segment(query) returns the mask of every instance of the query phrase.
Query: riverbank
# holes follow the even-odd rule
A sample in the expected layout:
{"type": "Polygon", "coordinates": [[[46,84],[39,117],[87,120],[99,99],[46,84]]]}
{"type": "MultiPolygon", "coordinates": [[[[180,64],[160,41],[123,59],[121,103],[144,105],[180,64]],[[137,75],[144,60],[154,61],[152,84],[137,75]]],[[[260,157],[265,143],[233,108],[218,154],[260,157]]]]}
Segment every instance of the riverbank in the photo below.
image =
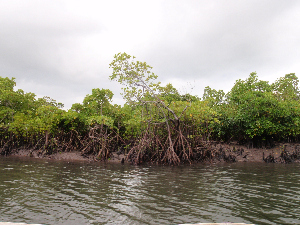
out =
{"type": "MultiPolygon", "coordinates": [[[[91,162],[102,161],[98,159],[97,158],[97,157],[93,155],[83,155],[81,151],[77,151],[59,152],[48,155],[49,154],[40,154],[39,151],[34,151],[26,149],[21,149],[17,150],[13,150],[12,153],[5,157],[25,157],[38,159],[38,158],[42,159],[46,159],[60,161],[58,160],[65,161],[80,161],[91,162]]],[[[113,151],[112,156],[108,161],[107,159],[108,162],[117,163],[121,163],[123,159],[124,163],[125,161],[126,156],[124,154],[118,155],[116,155],[118,154],[114,152],[113,151]]]]}
{"type": "MultiPolygon", "coordinates": [[[[257,162],[280,163],[293,163],[291,162],[300,163],[300,144],[296,143],[277,143],[274,147],[269,149],[257,148],[248,148],[244,146],[233,143],[229,144],[219,143],[213,143],[212,141],[211,145],[216,149],[222,149],[222,153],[226,156],[221,158],[212,156],[208,158],[205,162],[211,163],[228,162],[257,162]]],[[[79,151],[64,152],[60,152],[54,153],[50,155],[46,154],[41,154],[41,152],[37,150],[19,149],[14,149],[7,157],[25,157],[47,159],[51,160],[74,161],[80,161],[91,162],[102,161],[93,155],[84,155],[79,151]]],[[[118,154],[117,152],[112,152],[111,157],[105,162],[114,163],[130,163],[126,161],[126,155],[122,154],[118,154]]]]}

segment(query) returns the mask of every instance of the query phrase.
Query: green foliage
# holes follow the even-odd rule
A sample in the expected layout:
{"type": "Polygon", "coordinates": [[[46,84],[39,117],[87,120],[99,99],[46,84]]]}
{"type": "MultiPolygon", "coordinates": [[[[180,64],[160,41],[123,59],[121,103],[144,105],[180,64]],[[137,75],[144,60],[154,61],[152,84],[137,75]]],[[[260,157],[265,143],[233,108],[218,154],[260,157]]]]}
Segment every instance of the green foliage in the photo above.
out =
{"type": "Polygon", "coordinates": [[[16,112],[26,111],[31,109],[32,103],[34,99],[35,95],[34,95],[30,93],[26,94],[21,90],[14,91],[13,89],[16,84],[15,82],[15,78],[10,79],[6,77],[7,78],[4,78],[0,77],[0,114],[1,116],[0,123],[4,124],[8,124],[8,123],[13,121],[13,117],[16,112]]]}
{"type": "Polygon", "coordinates": [[[154,83],[158,76],[151,72],[152,67],[146,64],[146,62],[134,61],[135,57],[133,57],[125,53],[119,53],[114,56],[114,59],[110,65],[111,68],[113,68],[113,72],[109,79],[115,80],[126,86],[123,88],[123,96],[128,102],[132,103],[137,101],[141,101],[144,97],[149,96],[155,96],[156,91],[159,89],[160,82],[154,83]]]}
{"type": "Polygon", "coordinates": [[[60,115],[58,115],[55,117],[56,121],[54,129],[56,131],[61,131],[65,133],[67,133],[71,131],[76,131],[82,134],[84,134],[87,130],[89,125],[86,117],[80,113],[70,110],[66,112],[64,112],[60,115]]]}
{"type": "Polygon", "coordinates": [[[87,123],[91,125],[89,126],[93,126],[95,124],[102,124],[107,126],[108,127],[112,128],[114,127],[113,123],[114,125],[114,120],[110,117],[102,115],[98,116],[91,116],[87,118],[87,123]]]}
{"type": "Polygon", "coordinates": [[[109,114],[110,103],[112,99],[113,95],[113,93],[108,89],[103,89],[95,88],[97,89],[92,89],[92,94],[85,97],[83,101],[83,108],[85,108],[81,111],[83,112],[87,115],[95,115],[93,114],[101,115],[105,114],[105,115],[109,114]],[[103,111],[104,109],[104,113],[103,111]]]}
{"type": "Polygon", "coordinates": [[[207,87],[205,87],[203,96],[203,100],[207,101],[210,106],[214,106],[217,105],[222,104],[224,100],[225,94],[223,90],[216,91],[215,89],[211,89],[208,85],[207,87]]]}
{"type": "Polygon", "coordinates": [[[13,78],[9,79],[8,77],[4,78],[0,77],[0,90],[1,96],[5,91],[9,91],[12,92],[14,87],[15,86],[16,86],[15,78],[13,78]]]}
{"type": "Polygon", "coordinates": [[[279,100],[299,100],[299,86],[298,88],[299,81],[298,77],[293,73],[289,73],[291,74],[286,74],[285,76],[280,78],[277,80],[272,84],[272,88],[274,92],[279,100]]]}
{"type": "Polygon", "coordinates": [[[151,71],[152,67],[125,53],[118,53],[110,65],[113,70],[110,80],[116,80],[124,85],[123,96],[127,103],[123,106],[111,104],[113,95],[110,90],[97,88],[93,89],[91,94],[86,95],[82,103],[74,103],[69,111],[62,110],[63,104],[57,102],[49,97],[38,98],[32,93],[25,93],[22,89],[14,90],[16,83],[14,78],[0,78],[0,148],[8,144],[14,147],[27,146],[31,148],[43,149],[47,152],[57,149],[63,150],[70,149],[77,149],[85,153],[96,154],[98,158],[109,158],[112,150],[125,148],[129,158],[135,163],[151,160],[163,163],[170,163],[177,164],[181,161],[190,162],[202,141],[216,140],[235,141],[242,143],[251,143],[257,147],[271,146],[273,141],[298,141],[300,136],[300,100],[299,81],[295,73],[287,74],[272,83],[260,80],[255,72],[251,73],[246,80],[237,80],[231,90],[226,94],[221,90],[216,90],[209,87],[205,87],[202,101],[199,97],[188,94],[181,95],[171,83],[161,87],[160,82],[156,81],[157,76],[151,71]]]}
{"type": "Polygon", "coordinates": [[[241,80],[237,80],[237,81],[231,90],[227,95],[226,103],[225,103],[217,109],[222,115],[220,118],[221,126],[216,127],[215,130],[218,135],[226,139],[234,139],[241,142],[255,140],[257,147],[261,146],[265,144],[270,140],[283,140],[291,136],[295,137],[299,135],[298,123],[299,109],[299,101],[297,100],[299,95],[298,84],[298,78],[293,74],[289,74],[284,77],[279,79],[270,85],[269,82],[258,80],[256,73],[251,73],[249,77],[245,81],[241,80]]]}
{"type": "Polygon", "coordinates": [[[57,107],[55,108],[60,108],[60,109],[64,107],[65,106],[61,103],[57,103],[56,100],[53,99],[47,96],[42,97],[44,98],[40,98],[36,101],[36,105],[39,106],[45,105],[50,106],[57,107]]]}
{"type": "Polygon", "coordinates": [[[31,113],[29,113],[17,112],[14,116],[14,120],[10,123],[8,131],[9,131],[17,135],[27,137],[34,135],[38,135],[43,134],[46,132],[54,132],[53,128],[57,125],[56,124],[58,121],[58,117],[62,114],[61,110],[53,106],[42,106],[38,108],[37,109],[35,114],[31,113]]]}

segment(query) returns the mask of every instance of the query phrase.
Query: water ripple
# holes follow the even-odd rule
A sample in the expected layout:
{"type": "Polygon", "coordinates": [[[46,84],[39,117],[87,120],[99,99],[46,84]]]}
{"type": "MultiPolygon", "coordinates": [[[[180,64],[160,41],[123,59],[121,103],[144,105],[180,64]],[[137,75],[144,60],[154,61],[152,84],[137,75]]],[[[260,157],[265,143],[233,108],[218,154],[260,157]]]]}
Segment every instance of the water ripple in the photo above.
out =
{"type": "Polygon", "coordinates": [[[53,224],[171,224],[209,222],[239,222],[261,224],[300,224],[300,181],[300,165],[245,164],[201,165],[172,167],[154,166],[140,167],[121,165],[92,164],[26,160],[17,160],[6,158],[0,158],[0,207],[1,213],[0,220],[6,221],[53,224]]]}

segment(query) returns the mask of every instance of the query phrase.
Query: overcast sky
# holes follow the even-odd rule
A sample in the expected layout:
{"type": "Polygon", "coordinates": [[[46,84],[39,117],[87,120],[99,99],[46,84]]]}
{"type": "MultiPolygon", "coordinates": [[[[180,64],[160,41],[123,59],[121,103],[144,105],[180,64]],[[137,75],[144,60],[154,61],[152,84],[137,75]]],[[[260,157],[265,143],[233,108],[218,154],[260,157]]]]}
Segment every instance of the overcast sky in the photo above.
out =
{"type": "Polygon", "coordinates": [[[0,77],[16,77],[17,87],[27,92],[33,92],[39,97],[48,96],[65,104],[65,108],[70,108],[73,103],[81,103],[84,97],[94,88],[108,88],[115,94],[114,103],[123,104],[120,94],[122,88],[117,82],[108,80],[112,72],[109,66],[115,53],[124,52],[136,56],[139,61],[146,61],[153,69],[163,84],[171,83],[183,94],[187,92],[202,97],[204,87],[209,86],[215,89],[223,89],[226,93],[231,89],[237,79],[246,79],[250,73],[256,71],[260,79],[272,82],[288,73],[300,74],[300,1],[296,0],[160,0],[104,0],[0,0],[0,77]]]}

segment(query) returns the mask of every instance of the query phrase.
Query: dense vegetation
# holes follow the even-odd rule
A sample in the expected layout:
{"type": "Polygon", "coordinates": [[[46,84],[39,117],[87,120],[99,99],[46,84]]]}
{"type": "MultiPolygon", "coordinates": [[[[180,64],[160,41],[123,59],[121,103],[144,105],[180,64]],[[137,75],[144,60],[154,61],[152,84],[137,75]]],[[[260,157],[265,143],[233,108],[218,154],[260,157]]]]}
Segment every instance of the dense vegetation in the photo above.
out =
{"type": "Polygon", "coordinates": [[[93,154],[100,159],[108,159],[113,151],[125,153],[128,161],[137,164],[148,161],[153,162],[172,164],[178,164],[182,162],[200,161],[215,154],[219,157],[226,157],[225,153],[211,151],[207,144],[210,140],[227,142],[234,141],[253,147],[272,147],[275,141],[298,141],[300,130],[300,110],[298,78],[292,73],[278,79],[273,83],[259,80],[257,74],[252,72],[246,80],[237,80],[232,89],[226,94],[221,90],[216,90],[206,87],[202,98],[188,94],[181,95],[171,84],[164,86],[156,82],[157,76],[151,72],[151,67],[145,63],[137,61],[129,55],[118,53],[110,65],[113,71],[110,80],[116,80],[124,85],[123,96],[126,101],[124,106],[111,104],[113,94],[110,90],[96,88],[84,98],[83,103],[75,103],[69,111],[62,110],[63,105],[48,97],[38,98],[32,93],[25,93],[21,90],[13,90],[16,83],[14,78],[0,78],[0,154],[8,154],[14,149],[25,148],[44,154],[50,154],[54,152],[77,150],[85,154],[93,154]]]}

